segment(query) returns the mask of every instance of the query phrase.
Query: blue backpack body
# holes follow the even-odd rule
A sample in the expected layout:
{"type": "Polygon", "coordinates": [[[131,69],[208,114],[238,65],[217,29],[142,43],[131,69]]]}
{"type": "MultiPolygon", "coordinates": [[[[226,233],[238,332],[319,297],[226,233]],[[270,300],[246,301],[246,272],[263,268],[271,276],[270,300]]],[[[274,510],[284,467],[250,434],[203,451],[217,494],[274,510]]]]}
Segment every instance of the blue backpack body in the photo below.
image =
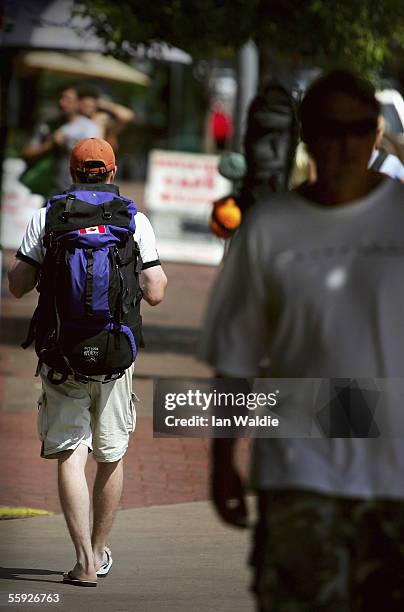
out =
{"type": "Polygon", "coordinates": [[[140,303],[142,294],[139,284],[139,275],[142,265],[138,245],[134,240],[136,208],[134,201],[121,197],[115,186],[102,184],[75,185],[73,190],[55,196],[47,203],[44,243],[46,251],[38,285],[39,299],[24,348],[34,341],[39,361],[51,367],[49,379],[54,383],[63,382],[69,374],[82,381],[90,381],[92,376],[105,375],[106,381],[120,377],[135,360],[138,348],[143,345],[141,329],[140,303]]]}

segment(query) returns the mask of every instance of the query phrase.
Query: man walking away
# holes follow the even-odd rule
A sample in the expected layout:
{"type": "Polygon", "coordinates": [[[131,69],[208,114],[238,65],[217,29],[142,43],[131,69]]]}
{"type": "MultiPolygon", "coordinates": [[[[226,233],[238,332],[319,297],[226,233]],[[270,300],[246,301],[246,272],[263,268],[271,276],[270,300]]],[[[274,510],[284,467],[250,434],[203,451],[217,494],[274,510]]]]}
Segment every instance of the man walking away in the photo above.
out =
{"type": "Polygon", "coordinates": [[[51,316],[36,322],[36,347],[40,357],[40,370],[43,392],[39,402],[38,425],[42,442],[41,457],[58,460],[58,485],[61,505],[76,552],[76,565],[64,575],[63,581],[80,586],[97,586],[97,576],[105,576],[112,566],[112,555],[106,544],[121,497],[123,477],[123,457],[127,449],[129,436],[135,426],[135,416],[132,394],[133,361],[139,341],[134,342],[130,324],[122,324],[134,309],[137,295],[130,295],[139,270],[143,298],[152,306],[159,304],[163,299],[167,281],[157,254],[153,229],[145,215],[137,212],[132,201],[120,196],[119,189],[113,182],[117,169],[113,150],[107,141],[91,138],[78,142],[71,155],[70,166],[73,183],[67,192],[52,199],[47,208],[37,212],[29,224],[9,276],[10,291],[17,299],[32,290],[40,277],[40,309],[43,302],[48,305],[46,291],[54,291],[58,318],[50,309],[51,316]],[[70,292],[63,287],[64,294],[60,296],[60,285],[70,275],[73,281],[79,273],[87,274],[82,282],[73,283],[74,294],[82,296],[83,303],[70,309],[74,320],[69,328],[63,318],[69,316],[70,292]],[[93,492],[93,525],[90,531],[90,498],[85,475],[87,456],[92,451],[97,462],[97,471],[93,492]],[[47,282],[48,265],[64,265],[74,260],[75,264],[47,282]],[[98,241],[114,241],[104,260],[103,248],[81,248],[82,243],[94,246],[98,241]],[[107,324],[94,331],[102,313],[112,307],[107,324]],[[60,258],[57,254],[62,252],[56,241],[71,240],[60,258]],[[90,316],[90,322],[80,329],[78,316],[90,316]],[[97,368],[99,363],[108,363],[108,378],[97,368]],[[99,295],[97,283],[103,283],[105,300],[99,295]],[[124,256],[126,246],[136,243],[137,247],[124,256]],[[91,221],[78,223],[77,212],[91,221]],[[120,278],[117,288],[104,284],[120,278]],[[47,330],[54,317],[58,321],[55,329],[47,330]],[[84,335],[84,344],[74,344],[80,334],[84,335]],[[101,224],[92,221],[94,215],[102,215],[101,224]],[[49,261],[47,250],[52,254],[55,247],[56,256],[49,261]],[[128,232],[136,224],[132,242],[128,232]],[[40,329],[50,332],[41,336],[40,329]]]}

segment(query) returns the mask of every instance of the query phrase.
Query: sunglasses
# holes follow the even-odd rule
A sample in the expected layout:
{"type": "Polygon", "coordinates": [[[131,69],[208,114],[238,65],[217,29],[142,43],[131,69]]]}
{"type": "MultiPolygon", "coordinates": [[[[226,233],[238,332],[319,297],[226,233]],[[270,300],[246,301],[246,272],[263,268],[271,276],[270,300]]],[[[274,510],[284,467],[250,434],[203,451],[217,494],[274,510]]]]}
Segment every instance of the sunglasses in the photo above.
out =
{"type": "Polygon", "coordinates": [[[360,137],[369,135],[369,134],[377,129],[377,118],[369,118],[350,121],[342,121],[334,119],[325,118],[320,116],[317,120],[316,125],[313,125],[310,131],[315,136],[334,138],[341,138],[350,135],[360,137]]]}

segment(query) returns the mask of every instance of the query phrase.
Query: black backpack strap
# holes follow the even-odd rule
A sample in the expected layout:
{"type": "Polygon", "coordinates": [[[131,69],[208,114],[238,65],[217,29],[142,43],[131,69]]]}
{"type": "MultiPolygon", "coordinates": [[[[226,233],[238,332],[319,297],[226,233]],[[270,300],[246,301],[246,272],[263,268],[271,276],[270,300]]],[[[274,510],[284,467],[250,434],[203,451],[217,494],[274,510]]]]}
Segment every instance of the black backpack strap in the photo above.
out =
{"type": "Polygon", "coordinates": [[[103,381],[93,378],[89,376],[83,375],[79,373],[75,373],[73,378],[79,382],[85,383],[92,382],[101,382],[101,384],[106,384],[113,381],[117,380],[123,376],[125,372],[125,370],[122,371],[114,374],[109,375],[105,375],[104,379],[103,381]]]}
{"type": "Polygon", "coordinates": [[[35,310],[30,322],[29,328],[27,334],[27,336],[24,342],[20,345],[23,349],[27,349],[32,343],[35,339],[36,338],[37,324],[39,313],[39,308],[38,306],[35,310]]]}
{"type": "Polygon", "coordinates": [[[69,217],[70,217],[73,205],[74,201],[75,202],[76,198],[75,194],[71,193],[69,193],[66,198],[65,201],[64,207],[64,211],[62,214],[62,219],[64,222],[68,221],[69,217]]]}
{"type": "Polygon", "coordinates": [[[121,316],[123,305],[123,298],[122,294],[123,288],[122,279],[120,269],[122,263],[117,246],[110,246],[109,249],[109,254],[113,268],[115,269],[116,273],[119,277],[120,289],[117,293],[117,296],[112,313],[113,319],[113,329],[114,343],[115,349],[119,350],[120,346],[120,334],[121,316]]]}
{"type": "Polygon", "coordinates": [[[140,249],[138,244],[135,240],[134,242],[134,246],[133,251],[134,258],[136,258],[136,263],[135,272],[138,276],[141,272],[143,267],[143,261],[140,253],[140,249]]]}
{"type": "Polygon", "coordinates": [[[93,266],[94,264],[93,249],[85,249],[85,255],[87,262],[86,290],[85,301],[85,306],[86,314],[90,317],[93,313],[93,266]]]}
{"type": "Polygon", "coordinates": [[[370,168],[371,169],[375,171],[380,171],[381,168],[388,156],[388,152],[383,149],[379,149],[377,157],[371,165],[370,168]]]}
{"type": "Polygon", "coordinates": [[[106,384],[115,381],[124,376],[125,371],[124,370],[120,372],[105,376],[103,381],[101,381],[90,376],[83,375],[75,371],[62,373],[50,368],[48,372],[47,377],[48,381],[55,385],[59,385],[65,382],[70,374],[72,375],[76,381],[84,383],[95,382],[101,382],[101,384],[106,384]]]}
{"type": "Polygon", "coordinates": [[[38,304],[32,316],[25,341],[20,345],[24,349],[28,348],[36,339],[41,320],[41,316],[44,312],[48,313],[49,300],[45,299],[47,298],[46,293],[50,289],[44,286],[43,271],[45,267],[48,267],[54,260],[57,254],[56,250],[49,247],[46,252],[44,260],[41,266],[41,269],[37,287],[39,294],[38,304]]]}

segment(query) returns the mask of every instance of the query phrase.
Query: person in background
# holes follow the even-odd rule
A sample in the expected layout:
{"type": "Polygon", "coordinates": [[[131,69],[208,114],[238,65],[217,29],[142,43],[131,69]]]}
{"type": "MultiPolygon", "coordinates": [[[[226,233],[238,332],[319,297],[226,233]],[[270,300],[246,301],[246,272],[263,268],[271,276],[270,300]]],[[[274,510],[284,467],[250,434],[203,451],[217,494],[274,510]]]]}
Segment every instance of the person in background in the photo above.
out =
{"type": "Polygon", "coordinates": [[[52,186],[52,191],[61,192],[69,187],[71,180],[69,169],[70,153],[77,142],[84,138],[99,137],[101,131],[98,125],[91,119],[82,115],[79,110],[79,102],[76,86],[70,85],[65,87],[61,90],[58,103],[61,113],[53,120],[39,124],[35,130],[29,142],[22,150],[22,156],[31,166],[45,156],[50,154],[54,161],[54,174],[52,186]]]}
{"type": "Polygon", "coordinates": [[[216,150],[218,152],[223,152],[229,144],[233,133],[233,126],[232,119],[222,102],[216,101],[213,105],[209,123],[210,125],[210,131],[215,144],[216,150]]]}
{"type": "Polygon", "coordinates": [[[125,128],[125,126],[134,120],[135,114],[132,110],[122,105],[100,97],[100,93],[97,87],[89,85],[83,85],[78,88],[79,110],[81,114],[95,122],[98,126],[100,130],[100,137],[108,141],[116,153],[119,147],[118,138],[119,133],[125,128]]]}

